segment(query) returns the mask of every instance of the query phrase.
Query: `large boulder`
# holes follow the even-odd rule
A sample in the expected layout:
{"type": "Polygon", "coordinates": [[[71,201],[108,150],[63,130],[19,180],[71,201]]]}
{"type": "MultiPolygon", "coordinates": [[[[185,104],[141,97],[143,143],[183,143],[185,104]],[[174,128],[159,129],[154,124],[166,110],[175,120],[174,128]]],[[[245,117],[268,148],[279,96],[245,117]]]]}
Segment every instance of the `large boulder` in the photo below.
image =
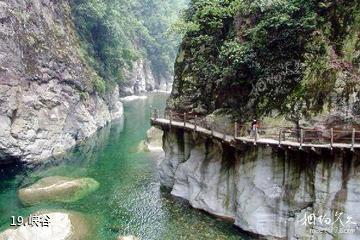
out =
{"type": "Polygon", "coordinates": [[[28,187],[19,190],[18,193],[19,198],[24,205],[33,205],[42,202],[47,202],[51,201],[60,202],[73,202],[78,200],[84,197],[90,193],[94,191],[99,187],[99,183],[93,179],[89,178],[82,178],[76,179],[65,177],[56,176],[52,177],[47,177],[40,180],[34,184],[28,187]]]}
{"type": "Polygon", "coordinates": [[[162,151],[162,141],[163,131],[157,128],[153,127],[151,127],[147,132],[145,144],[146,144],[147,148],[150,152],[155,151],[162,151]]]}
{"type": "Polygon", "coordinates": [[[90,229],[86,219],[81,214],[73,212],[57,212],[48,212],[36,213],[32,216],[36,216],[40,219],[48,218],[49,225],[41,227],[41,225],[37,226],[30,224],[27,218],[24,225],[17,228],[9,229],[1,233],[0,234],[0,240],[51,240],[72,240],[87,239],[90,235],[90,229]]]}

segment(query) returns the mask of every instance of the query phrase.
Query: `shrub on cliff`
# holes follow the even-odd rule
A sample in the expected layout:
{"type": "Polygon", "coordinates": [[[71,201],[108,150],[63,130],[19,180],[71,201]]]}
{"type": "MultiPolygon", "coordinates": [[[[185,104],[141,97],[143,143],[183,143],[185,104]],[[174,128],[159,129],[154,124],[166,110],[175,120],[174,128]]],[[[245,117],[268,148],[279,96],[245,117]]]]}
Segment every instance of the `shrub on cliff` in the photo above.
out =
{"type": "Polygon", "coordinates": [[[185,27],[191,26],[186,32],[176,66],[175,90],[169,103],[177,107],[185,107],[184,102],[195,108],[204,109],[210,112],[220,108],[231,112],[240,119],[248,119],[274,113],[284,114],[294,120],[299,119],[301,115],[315,113],[332,104],[336,98],[340,101],[345,101],[359,89],[359,2],[353,1],[274,0],[270,1],[230,0],[223,1],[213,0],[193,0],[183,17],[185,27]],[[340,84],[342,89],[336,87],[340,84]]]}
{"type": "Polygon", "coordinates": [[[168,76],[173,70],[173,62],[175,58],[178,41],[173,39],[167,38],[165,33],[177,16],[179,11],[184,7],[184,1],[177,1],[173,0],[163,2],[159,0],[151,0],[147,1],[133,0],[129,1],[125,0],[73,0],[72,5],[73,13],[76,25],[84,51],[84,55],[87,60],[102,78],[108,83],[121,83],[126,82],[126,73],[132,69],[133,62],[140,58],[148,60],[151,64],[152,71],[160,78],[168,76]]]}

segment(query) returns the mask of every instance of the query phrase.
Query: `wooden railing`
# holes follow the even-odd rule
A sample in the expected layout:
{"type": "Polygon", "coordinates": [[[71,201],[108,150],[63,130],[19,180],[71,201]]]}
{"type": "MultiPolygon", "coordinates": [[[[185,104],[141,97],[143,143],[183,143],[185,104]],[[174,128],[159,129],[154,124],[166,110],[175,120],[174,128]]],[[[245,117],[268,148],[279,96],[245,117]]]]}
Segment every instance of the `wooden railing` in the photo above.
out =
{"type": "Polygon", "coordinates": [[[268,142],[273,142],[272,139],[279,145],[287,145],[292,146],[295,142],[299,148],[306,146],[324,147],[325,145],[330,148],[338,147],[339,148],[349,148],[353,150],[360,147],[360,132],[353,128],[349,130],[345,130],[332,128],[328,129],[292,128],[286,127],[282,128],[272,127],[261,127],[257,128],[253,131],[251,131],[251,123],[246,124],[238,123],[224,124],[220,125],[206,120],[204,116],[199,117],[196,113],[183,112],[183,113],[168,111],[161,116],[158,110],[153,109],[151,119],[155,121],[159,119],[167,120],[170,126],[175,125],[178,127],[182,126],[185,128],[191,126],[194,131],[198,131],[199,127],[203,131],[210,132],[211,136],[215,133],[220,134],[229,139],[244,141],[246,140],[255,144],[260,141],[268,140],[268,142]]]}

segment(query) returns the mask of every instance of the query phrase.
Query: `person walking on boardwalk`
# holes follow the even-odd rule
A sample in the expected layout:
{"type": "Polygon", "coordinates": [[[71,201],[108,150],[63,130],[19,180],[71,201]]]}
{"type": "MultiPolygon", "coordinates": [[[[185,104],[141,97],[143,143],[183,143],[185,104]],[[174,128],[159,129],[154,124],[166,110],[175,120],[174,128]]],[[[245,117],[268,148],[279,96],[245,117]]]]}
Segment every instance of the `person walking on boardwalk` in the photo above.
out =
{"type": "Polygon", "coordinates": [[[251,126],[250,137],[256,139],[258,138],[257,132],[259,125],[258,126],[258,121],[255,119],[253,119],[251,126]]]}

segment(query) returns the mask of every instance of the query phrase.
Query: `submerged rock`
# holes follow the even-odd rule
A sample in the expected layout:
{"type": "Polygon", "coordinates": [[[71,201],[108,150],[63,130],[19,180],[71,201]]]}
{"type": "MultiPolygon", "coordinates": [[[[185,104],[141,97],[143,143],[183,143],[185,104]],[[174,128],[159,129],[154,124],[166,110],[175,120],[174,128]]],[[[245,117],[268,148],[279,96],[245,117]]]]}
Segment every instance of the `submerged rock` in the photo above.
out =
{"type": "Polygon", "coordinates": [[[47,217],[49,223],[48,226],[39,227],[34,225],[29,225],[28,219],[24,222],[28,222],[26,224],[17,228],[13,229],[9,229],[1,233],[0,234],[0,240],[51,240],[72,240],[87,239],[90,235],[90,231],[89,224],[85,218],[85,217],[78,213],[72,212],[39,212],[32,215],[40,218],[38,219],[43,219],[47,217]]]}
{"type": "Polygon", "coordinates": [[[128,235],[130,236],[119,236],[117,240],[141,240],[139,238],[132,235],[128,235]]]}
{"type": "Polygon", "coordinates": [[[56,176],[52,177],[47,177],[40,180],[34,184],[28,187],[19,190],[18,195],[21,201],[25,205],[33,205],[42,202],[54,201],[57,202],[73,202],[78,200],[84,197],[90,193],[96,190],[99,186],[98,182],[91,178],[82,178],[76,179],[65,177],[56,176]]]}

